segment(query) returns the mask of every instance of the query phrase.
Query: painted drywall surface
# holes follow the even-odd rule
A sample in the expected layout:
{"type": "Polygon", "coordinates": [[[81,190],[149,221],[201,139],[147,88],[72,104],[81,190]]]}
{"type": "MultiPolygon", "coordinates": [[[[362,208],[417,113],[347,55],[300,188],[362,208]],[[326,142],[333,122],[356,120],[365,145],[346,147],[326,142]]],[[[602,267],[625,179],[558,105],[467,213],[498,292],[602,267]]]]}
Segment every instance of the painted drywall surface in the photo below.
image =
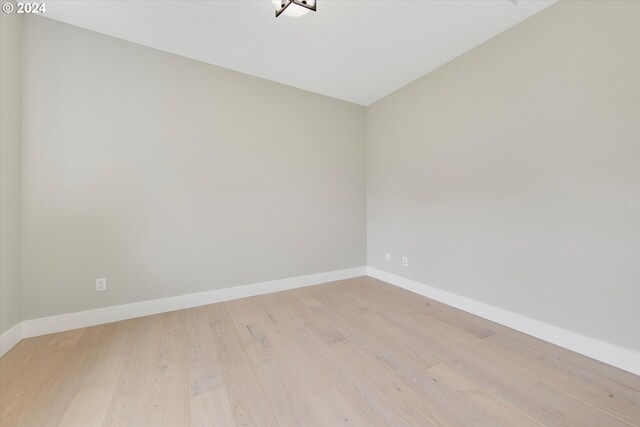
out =
{"type": "Polygon", "coordinates": [[[24,22],[24,102],[26,112],[23,141],[23,319],[32,318],[361,266],[366,263],[365,182],[365,111],[363,107],[229,71],[42,18],[29,16],[24,22]],[[95,292],[95,278],[107,277],[107,291],[95,292]]]}
{"type": "Polygon", "coordinates": [[[640,350],[640,49],[640,2],[560,2],[367,108],[367,165],[368,265],[625,347],[640,350]],[[409,258],[409,267],[400,265],[403,254],[409,258]],[[391,253],[391,262],[384,261],[386,252],[391,253]]]}
{"type": "Polygon", "coordinates": [[[21,150],[21,58],[22,16],[16,14],[0,13],[0,185],[0,335],[20,322],[20,226],[21,216],[20,212],[21,150]]]}

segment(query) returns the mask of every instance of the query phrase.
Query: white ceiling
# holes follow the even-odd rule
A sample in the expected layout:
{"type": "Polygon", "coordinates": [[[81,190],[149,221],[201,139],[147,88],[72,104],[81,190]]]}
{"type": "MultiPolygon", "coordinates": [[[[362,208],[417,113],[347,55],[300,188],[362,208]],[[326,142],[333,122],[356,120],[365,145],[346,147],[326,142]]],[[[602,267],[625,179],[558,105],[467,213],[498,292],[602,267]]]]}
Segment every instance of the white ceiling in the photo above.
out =
{"type": "Polygon", "coordinates": [[[554,0],[520,0],[517,6],[510,0],[397,0],[393,1],[371,0],[317,0],[319,10],[298,18],[283,16],[275,19],[275,10],[270,0],[155,1],[151,0],[132,1],[52,0],[46,2],[47,17],[147,46],[362,105],[368,105],[445,63],[552,4],[554,0]]]}

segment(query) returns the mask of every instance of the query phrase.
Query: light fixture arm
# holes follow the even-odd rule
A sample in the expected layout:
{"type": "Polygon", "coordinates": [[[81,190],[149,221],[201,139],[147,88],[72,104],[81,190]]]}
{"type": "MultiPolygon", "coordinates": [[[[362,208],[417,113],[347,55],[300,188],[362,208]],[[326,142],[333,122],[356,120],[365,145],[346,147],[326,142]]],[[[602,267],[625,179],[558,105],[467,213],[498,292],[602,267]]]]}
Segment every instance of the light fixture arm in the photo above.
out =
{"type": "Polygon", "coordinates": [[[303,7],[312,11],[317,11],[317,1],[313,0],[281,0],[281,4],[279,8],[276,9],[275,16],[278,17],[290,6],[294,4],[298,6],[303,7]]]}

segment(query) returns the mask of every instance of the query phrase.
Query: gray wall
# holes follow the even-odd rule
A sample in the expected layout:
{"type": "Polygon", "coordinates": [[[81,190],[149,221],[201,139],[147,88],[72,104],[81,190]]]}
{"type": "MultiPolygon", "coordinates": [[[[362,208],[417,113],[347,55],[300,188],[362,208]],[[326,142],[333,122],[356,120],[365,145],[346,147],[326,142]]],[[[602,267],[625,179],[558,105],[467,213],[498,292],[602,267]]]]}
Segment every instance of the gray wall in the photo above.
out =
{"type": "Polygon", "coordinates": [[[31,15],[25,20],[24,43],[24,116],[23,141],[23,271],[22,308],[25,319],[366,265],[365,180],[365,109],[359,106],[233,72],[31,15]],[[107,277],[107,291],[95,292],[95,278],[107,277]]]}
{"type": "Polygon", "coordinates": [[[367,108],[368,265],[632,349],[640,350],[640,48],[640,2],[597,1],[558,3],[367,108]],[[409,267],[401,266],[401,255],[409,257],[409,267]],[[385,252],[392,253],[392,262],[385,262],[385,252]]]}
{"type": "MultiPolygon", "coordinates": [[[[561,2],[369,107],[363,108],[139,46],[49,20],[29,16],[24,23],[24,96],[22,228],[22,319],[31,318],[363,265],[367,248],[371,266],[636,350],[640,349],[640,152],[640,56],[640,2],[561,2]],[[107,276],[108,291],[95,293],[94,280],[107,276]],[[409,256],[410,267],[400,266],[401,255],[409,256]],[[392,252],[392,263],[384,262],[384,252],[392,252]],[[365,183],[365,120],[367,136],[365,183]]],[[[20,221],[20,107],[18,87],[19,28],[6,25],[2,14],[2,333],[18,320],[20,221]]]]}
{"type": "Polygon", "coordinates": [[[21,37],[22,15],[0,13],[0,196],[0,334],[5,332],[20,321],[20,222],[21,138],[21,118],[22,114],[21,97],[21,37]]]}

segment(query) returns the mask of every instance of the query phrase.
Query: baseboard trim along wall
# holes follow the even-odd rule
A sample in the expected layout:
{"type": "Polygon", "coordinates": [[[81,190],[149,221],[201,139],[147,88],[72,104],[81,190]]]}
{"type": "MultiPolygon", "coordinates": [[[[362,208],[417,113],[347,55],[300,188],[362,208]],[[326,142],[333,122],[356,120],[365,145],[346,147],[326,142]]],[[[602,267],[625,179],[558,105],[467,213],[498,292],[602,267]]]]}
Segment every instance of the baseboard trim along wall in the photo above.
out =
{"type": "Polygon", "coordinates": [[[574,332],[522,315],[500,308],[455,294],[409,279],[367,266],[367,275],[372,277],[454,307],[546,341],[640,376],[640,353],[632,350],[574,332]]]}
{"type": "Polygon", "coordinates": [[[271,293],[366,275],[366,266],[309,275],[257,283],[197,293],[133,303],[53,316],[22,321],[0,336],[0,357],[22,339],[37,336],[58,332],[145,316],[205,305],[247,297],[271,293]]]}
{"type": "Polygon", "coordinates": [[[0,356],[4,355],[4,354],[19,342],[22,338],[22,323],[18,323],[4,333],[5,334],[0,335],[0,356]]]}
{"type": "Polygon", "coordinates": [[[18,343],[21,339],[85,327],[205,305],[241,298],[271,293],[366,275],[375,278],[514,329],[611,365],[635,374],[640,375],[640,353],[565,329],[503,309],[458,295],[390,273],[370,267],[359,267],[348,269],[258,283],[160,299],[146,301],[23,321],[10,329],[0,336],[0,357],[18,343]]]}

